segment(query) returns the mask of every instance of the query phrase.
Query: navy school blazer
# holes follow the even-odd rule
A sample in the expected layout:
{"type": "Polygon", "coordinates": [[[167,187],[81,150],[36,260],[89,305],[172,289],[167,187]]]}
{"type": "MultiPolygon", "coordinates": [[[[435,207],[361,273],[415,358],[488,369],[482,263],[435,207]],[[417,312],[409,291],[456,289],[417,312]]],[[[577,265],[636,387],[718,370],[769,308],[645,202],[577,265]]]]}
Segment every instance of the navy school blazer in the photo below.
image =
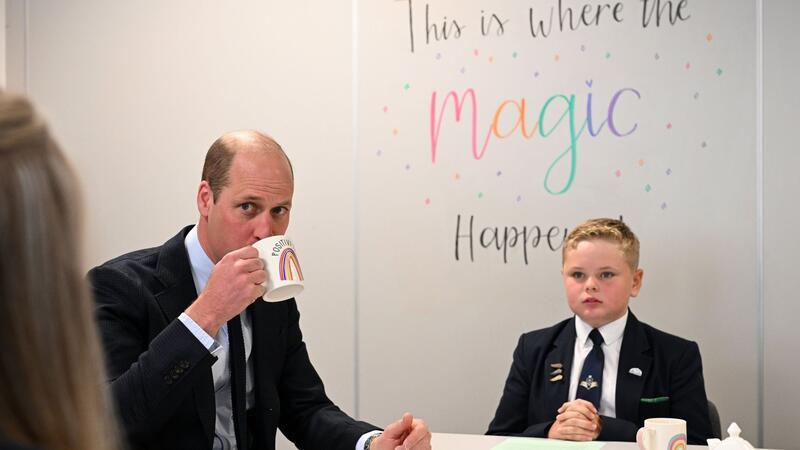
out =
{"type": "MultiPolygon", "coordinates": [[[[644,419],[655,417],[672,417],[687,420],[688,443],[704,445],[712,435],[699,349],[696,343],[663,332],[640,321],[629,311],[620,352],[616,391],[616,418],[601,416],[602,426],[598,441],[635,441],[637,429],[643,426],[644,419]],[[633,367],[641,370],[640,377],[630,372],[633,367]]],[[[521,336],[513,356],[513,361],[496,414],[486,434],[535,437],[545,437],[557,414],[557,410],[568,398],[576,332],[574,316],[551,327],[526,333],[521,336]],[[551,382],[552,364],[563,364],[563,379],[551,382]]]]}

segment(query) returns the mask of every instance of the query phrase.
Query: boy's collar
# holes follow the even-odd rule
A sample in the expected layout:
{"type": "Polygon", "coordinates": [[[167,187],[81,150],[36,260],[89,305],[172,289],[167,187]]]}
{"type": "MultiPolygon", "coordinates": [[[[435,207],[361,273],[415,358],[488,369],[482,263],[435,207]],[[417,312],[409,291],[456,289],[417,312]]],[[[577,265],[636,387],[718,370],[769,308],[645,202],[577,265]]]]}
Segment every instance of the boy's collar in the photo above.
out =
{"type": "MultiPolygon", "coordinates": [[[[629,314],[629,310],[626,310],[625,314],[620,318],[598,328],[603,338],[604,344],[611,346],[617,341],[622,338],[626,325],[629,314]]],[[[576,315],[575,318],[575,328],[578,342],[584,343],[581,345],[588,345],[589,340],[588,337],[593,328],[593,327],[576,315]]]]}

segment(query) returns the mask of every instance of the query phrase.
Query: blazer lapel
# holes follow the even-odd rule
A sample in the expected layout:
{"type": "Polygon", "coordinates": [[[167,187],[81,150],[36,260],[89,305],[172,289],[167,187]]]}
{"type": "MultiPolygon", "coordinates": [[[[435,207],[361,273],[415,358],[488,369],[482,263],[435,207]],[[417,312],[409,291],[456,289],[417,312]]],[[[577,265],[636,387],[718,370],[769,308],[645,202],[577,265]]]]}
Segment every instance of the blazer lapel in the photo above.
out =
{"type": "Polygon", "coordinates": [[[637,318],[629,310],[629,314],[623,337],[618,368],[616,392],[616,417],[639,423],[639,405],[645,380],[649,375],[649,371],[652,364],[652,357],[645,354],[651,346],[637,318]]]}
{"type": "MultiPolygon", "coordinates": [[[[163,245],[160,252],[155,275],[163,284],[164,289],[155,295],[157,301],[165,317],[167,325],[172,323],[198,296],[194,283],[189,260],[184,241],[186,235],[191,228],[189,225],[163,245]]],[[[208,370],[202,377],[202,381],[193,387],[197,411],[206,437],[212,442],[216,418],[213,381],[212,371],[208,370]]]]}
{"type": "Polygon", "coordinates": [[[544,402],[546,411],[556,411],[562,404],[568,400],[570,382],[570,378],[576,335],[574,317],[567,321],[565,326],[553,341],[553,348],[545,359],[545,365],[542,375],[546,378],[543,382],[545,387],[544,392],[544,402]],[[563,378],[553,381],[559,374],[563,378]],[[555,373],[560,369],[562,373],[555,373]]]}

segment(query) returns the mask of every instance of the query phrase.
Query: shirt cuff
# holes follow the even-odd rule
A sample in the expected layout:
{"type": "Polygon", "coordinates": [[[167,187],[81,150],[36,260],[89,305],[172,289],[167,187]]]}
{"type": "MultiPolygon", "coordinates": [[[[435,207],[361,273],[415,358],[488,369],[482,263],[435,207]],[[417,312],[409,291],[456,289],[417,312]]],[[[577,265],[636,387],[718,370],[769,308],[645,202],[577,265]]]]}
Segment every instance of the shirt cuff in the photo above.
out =
{"type": "Polygon", "coordinates": [[[380,430],[373,430],[373,431],[366,433],[360,437],[356,444],[355,450],[364,450],[364,446],[366,442],[369,437],[382,433],[382,431],[380,430]]]}
{"type": "Polygon", "coordinates": [[[218,352],[221,347],[214,339],[214,338],[209,335],[189,316],[184,311],[178,318],[184,325],[212,355],[218,352]]]}

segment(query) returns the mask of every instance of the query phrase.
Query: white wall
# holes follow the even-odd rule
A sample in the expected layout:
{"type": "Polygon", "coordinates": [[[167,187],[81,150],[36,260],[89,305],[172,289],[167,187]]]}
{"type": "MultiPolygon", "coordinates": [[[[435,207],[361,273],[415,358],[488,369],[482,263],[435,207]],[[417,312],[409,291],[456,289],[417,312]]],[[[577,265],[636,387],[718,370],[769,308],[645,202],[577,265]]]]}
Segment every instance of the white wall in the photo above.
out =
{"type": "Polygon", "coordinates": [[[797,406],[800,396],[797,380],[800,373],[797,344],[800,340],[800,330],[796,305],[797,257],[800,253],[798,198],[800,191],[800,179],[796,172],[800,164],[796,128],[796,123],[800,115],[800,94],[797,88],[797,75],[800,70],[800,46],[795,21],[800,15],[800,3],[790,0],[771,0],[764,2],[764,73],[763,82],[764,104],[764,213],[763,221],[764,237],[764,431],[764,445],[775,448],[800,449],[796,426],[800,423],[800,410],[797,406]]]}

